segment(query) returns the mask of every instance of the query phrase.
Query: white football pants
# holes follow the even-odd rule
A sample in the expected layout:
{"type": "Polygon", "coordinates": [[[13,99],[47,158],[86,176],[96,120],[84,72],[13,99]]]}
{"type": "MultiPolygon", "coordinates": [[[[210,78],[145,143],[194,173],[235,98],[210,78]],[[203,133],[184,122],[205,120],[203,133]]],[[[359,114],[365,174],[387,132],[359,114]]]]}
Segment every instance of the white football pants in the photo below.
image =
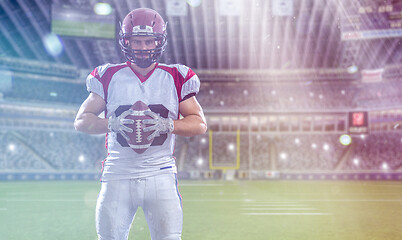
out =
{"type": "Polygon", "coordinates": [[[177,178],[176,174],[165,174],[156,176],[138,179],[121,180],[102,182],[101,189],[97,200],[96,211],[96,227],[99,240],[127,240],[130,228],[133,221],[138,207],[142,207],[149,228],[152,240],[180,240],[182,231],[183,217],[181,198],[177,186],[177,178]]]}

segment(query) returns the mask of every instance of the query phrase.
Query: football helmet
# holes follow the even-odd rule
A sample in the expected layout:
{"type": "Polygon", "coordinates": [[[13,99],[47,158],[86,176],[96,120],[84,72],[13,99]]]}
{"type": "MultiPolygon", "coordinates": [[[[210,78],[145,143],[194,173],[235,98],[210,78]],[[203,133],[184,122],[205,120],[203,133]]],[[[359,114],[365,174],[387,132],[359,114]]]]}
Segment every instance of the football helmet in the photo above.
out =
{"type": "Polygon", "coordinates": [[[140,8],[134,10],[127,14],[122,23],[119,35],[119,42],[122,51],[127,59],[131,62],[142,68],[146,68],[158,61],[165,49],[167,44],[167,39],[166,24],[161,16],[154,10],[146,8],[140,8]],[[132,49],[130,42],[130,38],[134,36],[150,36],[154,38],[156,47],[154,49],[146,50],[138,50],[132,49]]]}

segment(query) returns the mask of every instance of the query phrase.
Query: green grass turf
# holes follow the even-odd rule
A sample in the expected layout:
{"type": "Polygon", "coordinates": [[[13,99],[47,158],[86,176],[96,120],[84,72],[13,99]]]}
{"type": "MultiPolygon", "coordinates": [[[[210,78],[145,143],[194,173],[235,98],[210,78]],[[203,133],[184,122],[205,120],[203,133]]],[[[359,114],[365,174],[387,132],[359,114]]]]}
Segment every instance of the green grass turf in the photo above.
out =
{"type": "MultiPolygon", "coordinates": [[[[402,182],[321,181],[235,181],[231,182],[213,181],[180,181],[179,188],[183,198],[184,218],[183,239],[200,240],[226,239],[230,240],[303,239],[374,239],[383,240],[402,239],[402,182]],[[250,214],[278,214],[276,215],[248,215],[250,214]]],[[[100,182],[73,182],[56,181],[52,182],[0,182],[0,240],[32,240],[97,239],[95,229],[94,216],[95,202],[100,186],[100,182]]],[[[150,239],[148,229],[141,209],[139,210],[128,239],[150,239]]]]}

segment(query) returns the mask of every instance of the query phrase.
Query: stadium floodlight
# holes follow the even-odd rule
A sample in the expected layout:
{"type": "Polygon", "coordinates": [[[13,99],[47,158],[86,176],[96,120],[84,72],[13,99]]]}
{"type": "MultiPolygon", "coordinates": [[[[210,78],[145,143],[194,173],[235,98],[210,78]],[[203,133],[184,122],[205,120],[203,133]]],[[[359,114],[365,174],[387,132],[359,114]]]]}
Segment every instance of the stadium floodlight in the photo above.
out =
{"type": "Polygon", "coordinates": [[[230,151],[234,151],[235,149],[235,144],[231,143],[229,143],[228,146],[228,150],[230,151]]]}
{"type": "Polygon", "coordinates": [[[347,72],[350,74],[353,74],[357,72],[358,71],[358,67],[356,65],[352,65],[347,68],[347,72]]]}
{"type": "Polygon", "coordinates": [[[16,148],[16,146],[12,143],[11,142],[8,146],[8,149],[12,152],[14,152],[16,148]]]}
{"type": "Polygon", "coordinates": [[[94,12],[98,15],[110,15],[112,13],[112,9],[111,5],[107,3],[103,3],[99,2],[94,5],[94,12]]]}
{"type": "Polygon", "coordinates": [[[203,0],[187,0],[187,3],[192,7],[197,7],[201,5],[202,1],[203,0]]]}
{"type": "Polygon", "coordinates": [[[84,155],[80,155],[78,159],[78,161],[82,163],[85,162],[85,156],[84,155]]]}
{"type": "Polygon", "coordinates": [[[197,161],[197,165],[200,166],[202,166],[204,161],[202,157],[200,157],[197,161]]]}
{"type": "Polygon", "coordinates": [[[49,54],[53,56],[57,56],[61,54],[63,50],[63,46],[60,39],[59,38],[56,34],[52,33],[45,35],[42,40],[43,44],[44,45],[46,50],[49,54]]]}
{"type": "Polygon", "coordinates": [[[345,146],[349,145],[352,141],[352,140],[351,136],[347,134],[344,134],[340,136],[339,140],[341,144],[345,146]]]}

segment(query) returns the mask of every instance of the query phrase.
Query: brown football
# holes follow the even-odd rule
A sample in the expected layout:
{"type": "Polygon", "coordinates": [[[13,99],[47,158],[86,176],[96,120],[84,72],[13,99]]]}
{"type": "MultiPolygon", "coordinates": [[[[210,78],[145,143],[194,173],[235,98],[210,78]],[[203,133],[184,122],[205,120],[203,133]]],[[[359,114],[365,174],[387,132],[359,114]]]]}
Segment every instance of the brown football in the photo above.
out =
{"type": "Polygon", "coordinates": [[[145,110],[150,110],[146,104],[141,101],[138,101],[132,105],[131,108],[135,112],[125,118],[134,120],[134,124],[127,124],[127,126],[133,129],[133,133],[126,133],[130,139],[128,142],[129,145],[135,152],[140,154],[144,152],[149,148],[152,143],[152,139],[151,141],[147,141],[147,137],[152,134],[153,131],[147,132],[142,131],[146,126],[150,126],[142,123],[143,119],[153,119],[149,116],[145,115],[145,110]]]}

